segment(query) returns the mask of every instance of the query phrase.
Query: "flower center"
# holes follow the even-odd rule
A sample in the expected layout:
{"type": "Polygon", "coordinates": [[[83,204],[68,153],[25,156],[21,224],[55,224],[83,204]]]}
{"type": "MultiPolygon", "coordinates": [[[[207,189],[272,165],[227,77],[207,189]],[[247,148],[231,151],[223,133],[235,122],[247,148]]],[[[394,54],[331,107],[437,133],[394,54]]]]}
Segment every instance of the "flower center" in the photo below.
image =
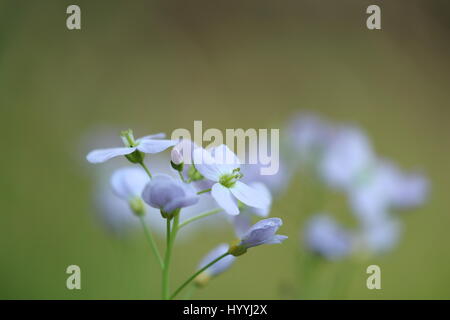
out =
{"type": "Polygon", "coordinates": [[[231,174],[223,174],[219,179],[219,183],[224,186],[224,187],[229,188],[233,187],[236,182],[237,181],[243,177],[243,175],[244,174],[240,173],[240,168],[237,168],[233,170],[231,174]]]}
{"type": "Polygon", "coordinates": [[[121,136],[122,140],[126,147],[135,147],[139,144],[135,141],[133,134],[133,131],[130,129],[129,129],[121,132],[121,136]]]}

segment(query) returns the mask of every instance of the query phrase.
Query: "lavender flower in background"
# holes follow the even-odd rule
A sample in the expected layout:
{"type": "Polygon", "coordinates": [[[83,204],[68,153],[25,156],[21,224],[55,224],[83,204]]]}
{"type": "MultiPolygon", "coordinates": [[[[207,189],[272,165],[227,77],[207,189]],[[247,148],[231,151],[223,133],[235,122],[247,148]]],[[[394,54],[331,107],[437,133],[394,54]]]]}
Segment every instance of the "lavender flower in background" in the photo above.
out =
{"type": "MultiPolygon", "coordinates": [[[[211,278],[215,277],[229,269],[237,258],[231,255],[227,255],[227,256],[208,268],[195,278],[195,283],[199,286],[204,286],[211,278]]],[[[201,269],[220,256],[228,252],[229,248],[228,244],[223,243],[219,245],[212,250],[207,254],[202,259],[198,266],[199,271],[201,269]]]]}
{"type": "Polygon", "coordinates": [[[237,202],[234,197],[243,203],[249,206],[264,209],[267,205],[269,201],[257,190],[240,181],[242,175],[240,172],[240,164],[239,160],[233,152],[224,144],[212,149],[211,152],[201,148],[195,149],[193,154],[195,167],[205,178],[215,182],[211,189],[211,194],[221,208],[230,215],[235,215],[239,214],[239,210],[237,202]]]}
{"type": "Polygon", "coordinates": [[[167,175],[161,174],[154,177],[145,187],[142,193],[143,200],[149,205],[154,208],[160,209],[163,217],[168,218],[177,210],[194,205],[199,201],[199,197],[195,193],[192,187],[167,175]]]}
{"type": "Polygon", "coordinates": [[[282,224],[282,220],[279,218],[270,218],[259,221],[248,229],[246,233],[242,236],[240,242],[236,245],[232,246],[229,251],[232,255],[237,256],[244,254],[249,248],[265,244],[278,244],[283,242],[288,237],[283,235],[277,235],[276,233],[279,228],[282,224]]]}
{"type": "Polygon", "coordinates": [[[389,162],[385,161],[378,161],[376,165],[362,182],[352,187],[349,193],[349,197],[351,206],[356,215],[365,223],[378,220],[385,217],[390,209],[406,209],[415,207],[421,205],[425,200],[428,193],[428,182],[425,177],[416,173],[406,174],[400,171],[396,166],[389,162]]]}
{"type": "Polygon", "coordinates": [[[145,185],[148,181],[148,178],[143,170],[136,168],[126,167],[128,168],[122,168],[114,172],[111,178],[111,185],[114,192],[118,197],[128,202],[131,209],[136,215],[141,216],[145,214],[145,206],[140,196],[140,192],[141,193],[145,185]]]}
{"type": "Polygon", "coordinates": [[[286,143],[289,147],[289,148],[294,150],[297,156],[297,160],[299,160],[301,164],[310,164],[319,160],[329,142],[332,134],[332,127],[328,122],[322,119],[318,115],[311,113],[300,113],[293,116],[293,120],[287,125],[287,137],[288,141],[286,143]]]}
{"type": "Polygon", "coordinates": [[[364,174],[371,166],[374,160],[374,155],[370,142],[365,134],[358,128],[344,126],[337,129],[334,134],[324,153],[319,166],[320,174],[326,184],[333,188],[337,188],[346,190],[355,184],[360,176],[364,174]]]}
{"type": "Polygon", "coordinates": [[[400,221],[392,218],[386,218],[364,226],[360,229],[357,237],[359,245],[359,251],[374,254],[383,254],[392,250],[398,243],[403,229],[400,221]]]}
{"type": "Polygon", "coordinates": [[[307,249],[312,252],[319,255],[324,258],[330,260],[337,260],[348,256],[352,253],[353,247],[353,234],[336,223],[336,222],[332,217],[327,214],[316,214],[310,219],[305,228],[304,235],[305,244],[307,249]]]}
{"type": "Polygon", "coordinates": [[[143,160],[143,157],[136,154],[134,158],[130,155],[139,150],[139,152],[153,154],[161,152],[172,146],[176,145],[179,142],[172,140],[164,140],[165,134],[161,133],[145,136],[139,139],[134,139],[132,131],[129,130],[122,133],[122,139],[125,147],[115,148],[99,149],[91,151],[86,157],[89,162],[94,163],[102,163],[112,158],[119,156],[125,156],[132,162],[136,163],[143,160]]]}

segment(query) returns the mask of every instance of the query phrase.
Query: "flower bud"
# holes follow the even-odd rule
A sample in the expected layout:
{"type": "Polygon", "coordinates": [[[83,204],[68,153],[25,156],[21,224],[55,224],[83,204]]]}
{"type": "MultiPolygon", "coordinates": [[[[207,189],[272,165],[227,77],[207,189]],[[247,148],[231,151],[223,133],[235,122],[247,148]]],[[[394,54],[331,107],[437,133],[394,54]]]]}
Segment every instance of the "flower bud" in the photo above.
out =
{"type": "Polygon", "coordinates": [[[145,206],[141,198],[139,197],[135,197],[131,199],[130,198],[129,203],[130,207],[133,212],[136,216],[143,216],[145,213],[145,206]]]}
{"type": "Polygon", "coordinates": [[[179,147],[181,145],[179,144],[172,149],[171,154],[171,160],[175,165],[179,165],[183,163],[183,155],[179,147]]]}

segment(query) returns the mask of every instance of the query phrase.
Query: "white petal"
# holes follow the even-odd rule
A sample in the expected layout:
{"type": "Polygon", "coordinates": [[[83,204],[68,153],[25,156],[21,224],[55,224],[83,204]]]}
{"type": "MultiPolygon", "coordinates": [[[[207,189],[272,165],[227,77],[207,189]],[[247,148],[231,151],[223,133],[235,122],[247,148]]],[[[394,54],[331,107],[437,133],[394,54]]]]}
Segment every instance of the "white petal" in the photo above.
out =
{"type": "Polygon", "coordinates": [[[258,208],[267,208],[270,202],[264,193],[259,191],[258,190],[247,185],[239,181],[237,181],[234,186],[230,189],[231,193],[238,199],[246,205],[258,208]]]}
{"type": "Polygon", "coordinates": [[[149,179],[145,172],[141,168],[135,167],[127,167],[116,170],[111,177],[111,183],[113,190],[117,196],[125,200],[128,200],[133,197],[140,196],[145,186],[149,181],[149,179]]]}
{"type": "Polygon", "coordinates": [[[163,139],[167,136],[166,135],[165,133],[158,133],[156,134],[148,135],[140,138],[137,140],[141,141],[139,140],[152,139],[163,139]]]}
{"type": "Polygon", "coordinates": [[[173,140],[159,140],[145,139],[141,139],[143,140],[139,140],[139,144],[137,147],[137,149],[145,153],[147,153],[152,154],[161,152],[168,148],[177,144],[177,141],[173,140]]]}
{"type": "Polygon", "coordinates": [[[219,168],[222,174],[228,174],[232,172],[236,168],[240,168],[240,160],[226,145],[222,144],[210,150],[212,156],[215,160],[215,163],[219,165],[219,168]]]}
{"type": "Polygon", "coordinates": [[[215,162],[215,160],[207,150],[200,148],[198,148],[193,151],[193,161],[196,169],[207,179],[214,181],[218,181],[220,177],[221,173],[219,166],[215,162]]]}
{"type": "Polygon", "coordinates": [[[218,183],[217,183],[213,185],[211,193],[212,197],[215,199],[219,206],[225,210],[228,214],[233,215],[237,215],[239,214],[239,210],[236,202],[234,198],[232,197],[229,189],[225,187],[218,183]]]}
{"type": "Polygon", "coordinates": [[[260,194],[260,196],[267,199],[268,201],[268,205],[263,208],[256,208],[251,211],[253,213],[262,217],[267,217],[269,214],[271,208],[272,200],[272,196],[269,189],[268,189],[266,185],[260,182],[254,182],[249,184],[252,188],[256,189],[260,194]]]}
{"type": "Polygon", "coordinates": [[[124,148],[118,148],[100,149],[94,150],[89,153],[86,158],[89,162],[94,163],[102,163],[114,157],[124,155],[130,154],[136,150],[136,148],[122,147],[124,148]]]}

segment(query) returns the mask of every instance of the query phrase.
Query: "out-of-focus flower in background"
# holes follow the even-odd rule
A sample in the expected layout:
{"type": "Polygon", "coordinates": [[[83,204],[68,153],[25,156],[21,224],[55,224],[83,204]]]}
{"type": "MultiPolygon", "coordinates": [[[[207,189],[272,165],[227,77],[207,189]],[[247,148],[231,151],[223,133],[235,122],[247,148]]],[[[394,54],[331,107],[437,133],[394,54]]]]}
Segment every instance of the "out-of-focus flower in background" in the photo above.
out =
{"type": "Polygon", "coordinates": [[[283,141],[285,149],[291,150],[289,153],[294,154],[296,161],[299,161],[300,165],[308,165],[315,162],[320,159],[332,135],[332,128],[329,123],[317,115],[312,113],[302,112],[293,116],[286,129],[286,136],[283,141]]]}
{"type": "Polygon", "coordinates": [[[377,156],[368,137],[362,129],[354,126],[332,124],[316,115],[308,113],[298,115],[288,126],[289,137],[296,142],[297,156],[300,163],[307,159],[309,165],[301,167],[312,172],[313,176],[326,186],[342,192],[347,196],[350,209],[356,219],[357,226],[350,231],[340,226],[328,215],[317,215],[312,218],[303,230],[306,247],[311,251],[331,260],[348,256],[356,252],[366,254],[380,254],[388,252],[396,246],[400,238],[403,228],[402,222],[395,215],[395,211],[409,209],[419,206],[425,202],[429,192],[429,183],[426,177],[416,172],[412,173],[406,173],[402,171],[393,163],[377,156]]]}
{"type": "Polygon", "coordinates": [[[314,214],[307,223],[303,232],[306,249],[315,254],[319,255],[324,258],[330,260],[337,260],[345,257],[351,254],[354,246],[354,235],[349,231],[337,224],[337,223],[328,213],[314,214]]]}
{"type": "MultiPolygon", "coordinates": [[[[210,279],[219,275],[229,269],[237,258],[231,255],[227,255],[227,256],[211,266],[196,277],[195,282],[198,286],[204,286],[210,279]]],[[[199,270],[207,265],[215,259],[229,251],[229,244],[222,243],[205,255],[199,264],[198,267],[199,270]]]]}
{"type": "Polygon", "coordinates": [[[331,140],[327,145],[319,165],[320,174],[323,180],[331,187],[346,190],[354,185],[361,174],[371,166],[374,160],[374,154],[369,140],[362,130],[352,127],[343,126],[336,129],[331,140]]]}

